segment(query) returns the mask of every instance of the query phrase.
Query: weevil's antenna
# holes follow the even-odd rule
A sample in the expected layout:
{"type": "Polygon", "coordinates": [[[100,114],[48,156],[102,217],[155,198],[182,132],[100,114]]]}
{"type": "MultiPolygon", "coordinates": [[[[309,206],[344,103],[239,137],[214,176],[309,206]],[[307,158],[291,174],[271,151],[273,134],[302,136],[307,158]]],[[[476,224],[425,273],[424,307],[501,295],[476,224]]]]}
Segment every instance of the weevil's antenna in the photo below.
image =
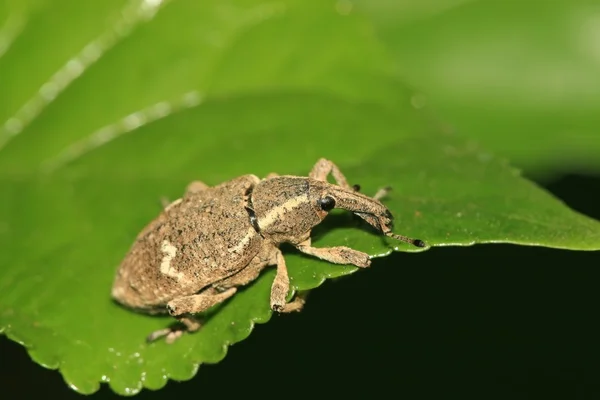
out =
{"type": "Polygon", "coordinates": [[[389,232],[385,235],[400,241],[414,245],[414,246],[423,248],[427,246],[425,242],[419,239],[415,239],[411,238],[401,235],[395,234],[391,232],[389,232]]]}

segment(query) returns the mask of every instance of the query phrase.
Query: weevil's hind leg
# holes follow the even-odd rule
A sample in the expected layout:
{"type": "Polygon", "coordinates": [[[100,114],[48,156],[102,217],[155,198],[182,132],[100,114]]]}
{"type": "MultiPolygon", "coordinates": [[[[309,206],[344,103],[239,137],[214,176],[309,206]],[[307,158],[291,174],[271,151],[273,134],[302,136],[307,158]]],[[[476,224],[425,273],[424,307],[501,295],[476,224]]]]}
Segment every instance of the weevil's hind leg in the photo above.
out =
{"type": "Polygon", "coordinates": [[[147,337],[147,341],[153,341],[161,337],[166,336],[166,342],[171,343],[181,336],[185,332],[193,332],[198,330],[201,326],[200,321],[191,315],[205,311],[211,307],[224,301],[235,294],[237,289],[233,287],[221,292],[213,288],[209,288],[198,294],[179,298],[170,301],[167,305],[167,311],[185,326],[183,327],[172,327],[159,330],[152,333],[147,337]]]}
{"type": "Polygon", "coordinates": [[[177,317],[186,314],[193,314],[205,311],[211,307],[224,301],[235,294],[237,290],[234,286],[220,293],[216,288],[210,288],[205,290],[198,294],[194,295],[177,298],[171,301],[167,305],[167,309],[170,315],[177,317]]]}
{"type": "Polygon", "coordinates": [[[165,341],[167,344],[171,344],[180,337],[186,332],[193,332],[199,330],[201,326],[201,322],[196,318],[192,316],[180,316],[176,319],[184,326],[175,326],[158,330],[151,333],[146,339],[148,343],[152,342],[162,337],[165,337],[165,341]]]}
{"type": "Polygon", "coordinates": [[[272,172],[268,174],[267,174],[265,178],[264,178],[265,180],[268,179],[274,178],[279,176],[279,174],[272,172]]]}
{"type": "Polygon", "coordinates": [[[347,189],[353,189],[347,182],[346,178],[337,166],[331,161],[324,158],[320,158],[314,166],[309,175],[310,178],[322,181],[327,181],[327,176],[331,173],[335,180],[337,185],[347,189]]]}
{"type": "Polygon", "coordinates": [[[316,248],[311,246],[311,240],[310,238],[296,245],[296,248],[303,253],[314,256],[329,262],[337,264],[351,264],[360,267],[368,267],[371,263],[369,255],[367,254],[347,247],[341,246],[325,248],[316,248]]]}

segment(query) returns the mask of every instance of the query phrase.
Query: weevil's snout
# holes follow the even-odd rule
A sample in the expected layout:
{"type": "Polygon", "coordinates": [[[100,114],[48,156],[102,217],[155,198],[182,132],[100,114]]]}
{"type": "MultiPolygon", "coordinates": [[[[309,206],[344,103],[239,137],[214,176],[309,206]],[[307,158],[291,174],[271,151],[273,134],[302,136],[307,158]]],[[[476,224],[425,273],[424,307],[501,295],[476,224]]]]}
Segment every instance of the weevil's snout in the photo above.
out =
{"type": "Polygon", "coordinates": [[[390,211],[379,201],[359,193],[355,192],[338,191],[332,194],[335,201],[335,207],[345,209],[352,212],[356,215],[388,237],[408,243],[418,247],[426,247],[426,243],[419,239],[415,239],[392,233],[393,223],[393,217],[390,211]]]}
{"type": "Polygon", "coordinates": [[[353,213],[373,227],[378,230],[387,235],[388,233],[392,231],[393,223],[393,219],[391,215],[387,209],[381,214],[376,214],[365,212],[360,211],[356,211],[353,213]]]}

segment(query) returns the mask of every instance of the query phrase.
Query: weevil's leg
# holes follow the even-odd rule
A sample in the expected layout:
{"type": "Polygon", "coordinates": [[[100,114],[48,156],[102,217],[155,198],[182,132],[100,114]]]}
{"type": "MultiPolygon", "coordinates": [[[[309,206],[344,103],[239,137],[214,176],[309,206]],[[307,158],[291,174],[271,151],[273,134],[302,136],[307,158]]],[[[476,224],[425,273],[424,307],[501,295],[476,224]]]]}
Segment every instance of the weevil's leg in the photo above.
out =
{"type": "Polygon", "coordinates": [[[193,181],[187,186],[186,190],[186,194],[191,194],[198,193],[209,188],[209,186],[204,183],[200,181],[193,181]]]}
{"type": "Polygon", "coordinates": [[[165,328],[163,329],[157,330],[148,335],[146,339],[147,342],[152,342],[156,340],[161,337],[168,336],[170,333],[175,331],[174,329],[170,328],[165,328]]]}
{"type": "Polygon", "coordinates": [[[265,178],[263,179],[267,180],[265,179],[270,179],[276,177],[280,176],[279,175],[279,174],[272,172],[268,174],[267,174],[265,178]]]}
{"type": "Polygon", "coordinates": [[[181,323],[185,326],[183,328],[179,327],[172,327],[166,328],[152,332],[147,338],[147,342],[151,342],[156,340],[161,337],[165,337],[165,342],[169,344],[173,343],[176,339],[180,337],[186,332],[192,332],[196,331],[200,329],[201,325],[200,321],[196,318],[192,316],[187,316],[183,315],[175,318],[181,323]]]}
{"type": "Polygon", "coordinates": [[[304,306],[307,293],[297,294],[293,300],[288,303],[286,299],[290,289],[290,283],[286,264],[283,255],[279,249],[275,248],[274,252],[275,259],[274,261],[277,266],[277,272],[271,289],[270,304],[271,310],[281,313],[288,313],[301,310],[304,306]]]}
{"type": "Polygon", "coordinates": [[[306,291],[301,293],[297,293],[293,300],[288,303],[286,303],[282,310],[278,311],[281,313],[285,313],[298,312],[302,310],[305,304],[308,291],[306,291]]]}
{"type": "Polygon", "coordinates": [[[270,305],[272,310],[279,312],[285,312],[287,300],[286,300],[290,287],[290,283],[286,264],[283,255],[279,249],[275,247],[274,251],[274,261],[277,266],[277,270],[275,278],[272,285],[270,299],[270,305]]]}
{"type": "Polygon", "coordinates": [[[193,314],[205,311],[211,307],[226,300],[234,294],[238,290],[233,287],[221,292],[220,292],[213,288],[206,289],[199,294],[177,298],[171,301],[167,304],[167,309],[169,314],[176,317],[185,314],[193,314]]]}
{"type": "Polygon", "coordinates": [[[296,248],[303,253],[311,255],[332,263],[341,264],[351,264],[360,267],[369,267],[371,262],[368,254],[342,246],[323,248],[316,248],[311,246],[311,240],[310,238],[296,245],[296,248]]]}
{"type": "Polygon", "coordinates": [[[339,169],[336,164],[331,161],[324,158],[320,158],[314,166],[309,175],[310,178],[323,181],[327,181],[327,176],[331,173],[335,180],[338,186],[348,189],[352,188],[347,182],[346,178],[339,169]]]}
{"type": "Polygon", "coordinates": [[[177,320],[185,326],[185,329],[173,329],[170,333],[166,335],[165,342],[168,344],[170,344],[183,335],[184,332],[194,332],[200,329],[202,323],[198,319],[190,315],[187,316],[183,315],[178,317],[177,316],[177,320]]]}
{"type": "Polygon", "coordinates": [[[161,198],[161,202],[163,206],[165,212],[167,212],[174,206],[180,203],[181,203],[182,199],[181,198],[176,200],[172,202],[169,202],[167,198],[163,197],[161,198]]]}
{"type": "Polygon", "coordinates": [[[271,308],[279,312],[284,313],[296,311],[300,311],[305,303],[306,294],[298,295],[290,302],[286,304],[286,298],[289,291],[289,280],[283,256],[280,250],[274,247],[265,247],[264,250],[255,257],[248,266],[238,273],[214,285],[216,289],[226,288],[234,286],[243,286],[255,280],[259,275],[262,269],[269,265],[277,265],[277,274],[272,287],[271,296],[271,308]]]}
{"type": "Polygon", "coordinates": [[[389,194],[389,192],[393,189],[389,186],[385,186],[387,187],[380,188],[373,197],[376,200],[380,200],[389,194]]]}
{"type": "Polygon", "coordinates": [[[175,299],[171,301],[167,304],[167,311],[186,327],[184,328],[174,327],[158,330],[150,334],[147,338],[148,343],[166,335],[165,342],[171,343],[181,336],[185,332],[193,332],[198,330],[201,326],[200,321],[189,314],[199,313],[205,311],[211,307],[224,301],[233,295],[238,290],[235,288],[231,288],[219,293],[215,288],[210,288],[196,295],[188,296],[175,299]]]}

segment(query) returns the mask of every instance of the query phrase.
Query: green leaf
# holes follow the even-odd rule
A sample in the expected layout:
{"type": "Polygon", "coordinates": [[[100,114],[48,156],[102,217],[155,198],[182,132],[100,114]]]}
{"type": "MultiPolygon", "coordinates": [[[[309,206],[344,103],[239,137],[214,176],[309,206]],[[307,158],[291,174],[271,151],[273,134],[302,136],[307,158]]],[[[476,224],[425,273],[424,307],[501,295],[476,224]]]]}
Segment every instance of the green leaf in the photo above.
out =
{"type": "Polygon", "coordinates": [[[498,0],[477,1],[457,0],[444,0],[433,2],[397,2],[384,0],[366,1],[358,0],[358,6],[372,17],[380,37],[388,46],[395,60],[396,72],[422,93],[414,98],[415,104],[431,108],[433,113],[451,129],[478,140],[483,146],[506,157],[532,174],[546,175],[574,168],[592,171],[600,170],[600,112],[600,55],[597,44],[600,9],[595,2],[562,0],[544,2],[534,1],[522,2],[498,0]]]}
{"type": "MultiPolygon", "coordinates": [[[[385,201],[397,219],[395,232],[423,239],[431,246],[502,242],[585,250],[600,249],[600,224],[567,208],[564,204],[521,177],[509,164],[460,136],[443,133],[410,103],[415,94],[389,73],[390,60],[365,16],[317,0],[279,3],[177,1],[152,8],[160,2],[101,3],[66,1],[60,27],[52,18],[50,3],[39,1],[18,9],[24,22],[0,60],[0,77],[11,71],[11,101],[0,105],[3,126],[0,138],[0,331],[27,347],[32,359],[47,368],[58,368],[70,386],[81,393],[92,393],[105,381],[119,394],[134,394],[144,387],[158,390],[170,379],[185,380],[195,375],[200,364],[218,362],[226,355],[227,347],[248,337],[254,324],[270,320],[269,293],[274,271],[269,270],[229,301],[209,312],[203,329],[170,345],[160,342],[145,344],[146,334],[170,324],[171,318],[144,316],[116,306],[109,297],[115,270],[141,228],[161,211],[160,198],[176,199],[192,179],[213,185],[242,174],[306,174],[320,156],[334,160],[352,183],[359,183],[366,194],[390,184],[394,189],[385,201]],[[84,69],[47,98],[55,72],[50,67],[31,78],[16,73],[19,64],[31,71],[47,52],[27,43],[41,41],[56,49],[70,20],[85,33],[53,56],[54,69],[77,59],[78,50],[97,39],[102,46],[98,61],[80,65],[84,69]],[[99,16],[93,24],[76,21],[82,14],[99,16]]],[[[344,212],[336,212],[313,231],[315,246],[347,245],[380,258],[394,250],[416,250],[379,236],[344,212]]],[[[327,264],[283,246],[294,290],[317,288],[325,279],[354,273],[355,267],[327,264]]],[[[13,8],[0,16],[17,15],[13,8]]],[[[70,63],[71,73],[79,65],[70,63]]]]}
{"type": "MultiPolygon", "coordinates": [[[[194,376],[198,363],[219,361],[225,354],[225,347],[248,336],[253,322],[266,322],[270,316],[268,302],[272,270],[221,308],[198,334],[185,336],[171,347],[163,343],[144,344],[146,334],[167,324],[168,319],[145,317],[119,308],[110,301],[109,294],[115,268],[140,228],[160,211],[159,197],[175,198],[190,179],[201,178],[210,184],[251,171],[263,175],[273,169],[283,173],[305,174],[318,152],[340,162],[351,182],[361,182],[365,192],[373,193],[381,185],[390,184],[396,189],[386,202],[399,220],[396,232],[420,237],[433,246],[500,241],[578,249],[600,248],[600,224],[572,211],[518,175],[504,163],[454,137],[397,130],[405,118],[381,108],[358,105],[314,95],[286,95],[282,94],[211,102],[151,124],[91,152],[52,174],[14,178],[4,176],[2,185],[6,203],[2,205],[3,237],[2,265],[6,265],[0,280],[0,324],[9,336],[29,347],[32,358],[46,367],[59,368],[71,386],[86,394],[97,390],[99,381],[107,381],[117,393],[134,393],[142,386],[155,389],[164,385],[167,378],[182,380],[194,376]],[[198,127],[222,133],[212,144],[206,146],[206,137],[195,134],[198,127]],[[378,141],[363,142],[374,126],[360,121],[377,121],[378,141]],[[258,117],[261,108],[273,112],[268,121],[258,117]],[[292,150],[295,142],[307,149],[307,153],[292,150]],[[348,136],[348,125],[353,125],[353,134],[348,136]],[[234,128],[243,126],[244,136],[234,128]]],[[[315,232],[315,246],[345,244],[381,257],[392,247],[344,214],[334,216],[315,232]]],[[[315,288],[326,278],[352,273],[355,268],[324,263],[286,251],[293,286],[301,290],[315,288]]]]}

